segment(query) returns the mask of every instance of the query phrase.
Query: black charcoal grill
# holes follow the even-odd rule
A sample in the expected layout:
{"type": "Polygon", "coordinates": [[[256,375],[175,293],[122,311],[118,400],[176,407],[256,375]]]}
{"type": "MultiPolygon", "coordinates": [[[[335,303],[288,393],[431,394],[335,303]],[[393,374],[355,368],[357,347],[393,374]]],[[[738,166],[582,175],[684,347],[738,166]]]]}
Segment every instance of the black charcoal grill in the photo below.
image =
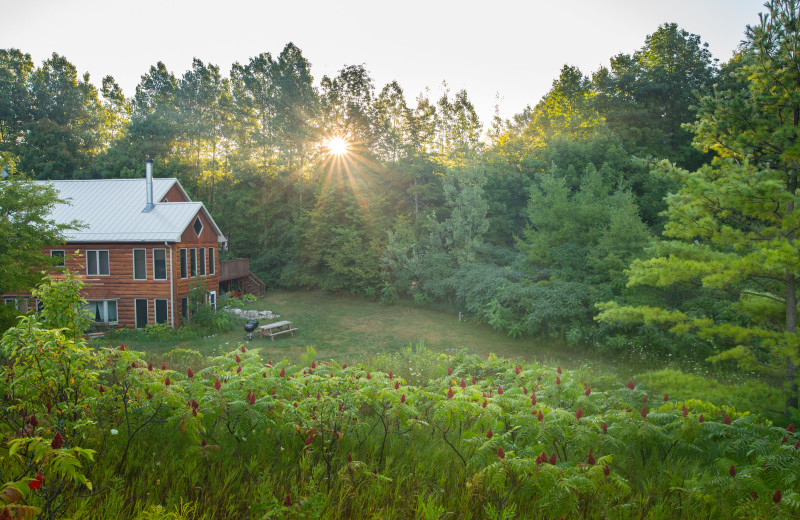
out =
{"type": "Polygon", "coordinates": [[[252,340],[252,334],[258,326],[259,322],[256,320],[248,320],[244,326],[244,329],[247,334],[246,335],[246,336],[248,340],[252,340]]]}

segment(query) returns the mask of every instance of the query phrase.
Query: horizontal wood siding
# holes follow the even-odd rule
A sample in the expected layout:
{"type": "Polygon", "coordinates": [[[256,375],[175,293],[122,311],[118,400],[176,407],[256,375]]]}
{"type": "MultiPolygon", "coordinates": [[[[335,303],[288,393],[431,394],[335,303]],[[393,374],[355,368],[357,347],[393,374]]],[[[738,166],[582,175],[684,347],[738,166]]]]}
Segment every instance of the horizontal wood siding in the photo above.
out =
{"type": "Polygon", "coordinates": [[[183,193],[180,189],[179,190],[177,183],[169,189],[165,195],[159,202],[164,202],[166,198],[166,200],[171,203],[174,202],[191,202],[183,193]]]}

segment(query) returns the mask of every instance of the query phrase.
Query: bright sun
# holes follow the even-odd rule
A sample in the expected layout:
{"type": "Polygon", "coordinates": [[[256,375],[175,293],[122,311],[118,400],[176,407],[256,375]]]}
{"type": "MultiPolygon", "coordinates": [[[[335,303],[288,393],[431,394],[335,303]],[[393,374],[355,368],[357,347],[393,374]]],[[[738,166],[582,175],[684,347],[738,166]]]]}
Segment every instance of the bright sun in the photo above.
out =
{"type": "Polygon", "coordinates": [[[331,154],[339,156],[344,155],[348,150],[348,142],[344,138],[340,137],[336,137],[327,140],[325,144],[331,154]]]}

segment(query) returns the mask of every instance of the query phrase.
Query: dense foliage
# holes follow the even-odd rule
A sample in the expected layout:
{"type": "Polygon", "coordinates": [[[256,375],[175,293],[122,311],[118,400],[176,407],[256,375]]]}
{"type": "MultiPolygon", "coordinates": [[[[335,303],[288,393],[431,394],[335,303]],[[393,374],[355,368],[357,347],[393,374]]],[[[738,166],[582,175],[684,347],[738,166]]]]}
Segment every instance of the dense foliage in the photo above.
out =
{"type": "MultiPolygon", "coordinates": [[[[0,436],[3,514],[32,518],[345,518],[386,515],[395,518],[559,518],[740,518],[745,516],[794,519],[800,511],[800,445],[793,426],[778,427],[752,414],[674,395],[654,395],[638,383],[620,384],[587,371],[459,354],[451,357],[409,347],[401,356],[385,357],[351,367],[331,361],[317,361],[310,346],[301,366],[266,362],[243,345],[211,360],[182,349],[159,358],[121,346],[92,349],[68,329],[48,329],[35,319],[25,317],[2,337],[0,436]]],[[[68,281],[51,286],[58,295],[68,281]]]]}

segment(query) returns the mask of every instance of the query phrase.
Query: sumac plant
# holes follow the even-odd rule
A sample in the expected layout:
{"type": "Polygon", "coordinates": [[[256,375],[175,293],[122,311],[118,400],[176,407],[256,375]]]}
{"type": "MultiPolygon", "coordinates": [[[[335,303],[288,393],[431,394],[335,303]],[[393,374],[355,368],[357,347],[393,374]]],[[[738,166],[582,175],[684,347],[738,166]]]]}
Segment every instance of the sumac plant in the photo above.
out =
{"type": "Polygon", "coordinates": [[[645,385],[628,386],[534,363],[465,355],[445,356],[420,349],[349,366],[308,356],[301,366],[262,360],[255,349],[239,349],[201,360],[192,353],[192,371],[114,344],[91,350],[80,338],[43,328],[35,319],[25,318],[3,336],[1,451],[0,466],[5,484],[0,497],[12,518],[28,516],[131,519],[174,516],[184,518],[358,518],[385,512],[395,518],[443,517],[464,518],[798,518],[800,457],[794,425],[774,425],[758,416],[671,393],[669,400],[649,399],[644,405],[645,385]],[[424,364],[427,378],[414,376],[424,364]]]}

